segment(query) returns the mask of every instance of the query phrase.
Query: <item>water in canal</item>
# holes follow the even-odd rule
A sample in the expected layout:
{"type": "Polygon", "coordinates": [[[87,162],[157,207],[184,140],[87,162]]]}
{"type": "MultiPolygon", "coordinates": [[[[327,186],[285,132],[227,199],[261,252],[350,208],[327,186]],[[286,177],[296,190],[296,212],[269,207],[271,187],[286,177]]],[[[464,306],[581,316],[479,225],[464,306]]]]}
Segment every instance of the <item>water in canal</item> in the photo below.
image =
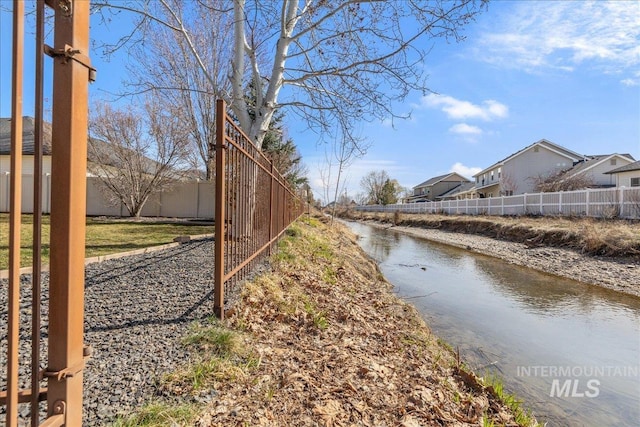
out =
{"type": "Polygon", "coordinates": [[[489,371],[502,379],[506,389],[518,395],[540,420],[551,426],[640,426],[640,299],[604,289],[548,275],[448,246],[359,223],[348,223],[349,227],[360,236],[359,242],[366,252],[377,260],[384,275],[395,287],[396,293],[416,306],[437,335],[459,350],[466,363],[480,375],[489,371]]]}

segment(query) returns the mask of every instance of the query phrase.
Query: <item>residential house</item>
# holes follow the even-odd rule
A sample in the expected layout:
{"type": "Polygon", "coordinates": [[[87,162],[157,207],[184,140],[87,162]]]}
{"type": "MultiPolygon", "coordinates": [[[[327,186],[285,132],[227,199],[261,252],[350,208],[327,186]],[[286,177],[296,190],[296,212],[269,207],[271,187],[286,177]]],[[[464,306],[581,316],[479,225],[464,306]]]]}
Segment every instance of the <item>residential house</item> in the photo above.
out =
{"type": "Polygon", "coordinates": [[[617,168],[604,173],[614,178],[616,186],[621,187],[640,187],[640,161],[636,161],[628,164],[617,168]]]}
{"type": "Polygon", "coordinates": [[[473,195],[475,192],[475,183],[470,181],[463,183],[441,195],[436,197],[436,200],[440,201],[443,200],[454,200],[459,199],[474,198],[473,195]]]}
{"type": "MultiPolygon", "coordinates": [[[[186,179],[181,175],[176,175],[176,181],[183,180],[171,191],[153,195],[143,209],[143,216],[208,217],[213,217],[213,197],[209,197],[213,192],[214,183],[197,180],[196,172],[192,172],[186,179]]],[[[109,145],[101,141],[92,139],[92,143],[87,152],[88,169],[87,174],[87,215],[108,215],[121,216],[127,213],[122,205],[112,205],[99,184],[96,170],[92,167],[99,163],[105,164],[109,167],[117,167],[117,157],[111,152],[109,145]]],[[[23,213],[31,213],[33,209],[34,157],[34,140],[35,118],[24,116],[23,121],[22,195],[21,205],[23,213]]],[[[8,212],[10,207],[9,191],[11,172],[11,118],[0,118],[0,212],[8,212]]],[[[42,206],[45,213],[50,213],[52,193],[51,188],[52,150],[51,123],[43,122],[43,139],[42,206]]],[[[151,169],[154,165],[154,161],[146,158],[145,165],[151,169]]]]}
{"type": "MultiPolygon", "coordinates": [[[[25,212],[31,212],[33,208],[33,197],[30,189],[33,188],[35,155],[34,143],[35,135],[35,121],[33,117],[23,117],[22,143],[23,147],[22,176],[22,199],[21,203],[25,212]]],[[[0,199],[0,212],[9,212],[9,189],[11,165],[11,118],[0,118],[0,188],[2,192],[0,199]]],[[[43,123],[42,169],[43,169],[42,183],[44,191],[42,204],[46,212],[49,208],[50,177],[51,171],[51,124],[43,123]]]]}
{"type": "Polygon", "coordinates": [[[476,190],[479,197],[494,197],[535,192],[535,179],[559,171],[571,168],[579,162],[587,160],[587,156],[582,155],[544,139],[542,139],[505,158],[474,175],[476,190]]]}
{"type": "Polygon", "coordinates": [[[619,154],[595,155],[586,156],[587,159],[576,164],[572,168],[567,170],[563,175],[563,179],[582,178],[581,180],[589,188],[604,188],[616,186],[615,176],[607,173],[613,169],[625,166],[634,162],[636,160],[629,154],[619,154]]]}
{"type": "Polygon", "coordinates": [[[413,195],[407,199],[407,203],[411,203],[429,201],[434,201],[438,197],[466,183],[470,183],[472,181],[457,173],[454,172],[434,177],[414,187],[413,188],[413,195]]]}

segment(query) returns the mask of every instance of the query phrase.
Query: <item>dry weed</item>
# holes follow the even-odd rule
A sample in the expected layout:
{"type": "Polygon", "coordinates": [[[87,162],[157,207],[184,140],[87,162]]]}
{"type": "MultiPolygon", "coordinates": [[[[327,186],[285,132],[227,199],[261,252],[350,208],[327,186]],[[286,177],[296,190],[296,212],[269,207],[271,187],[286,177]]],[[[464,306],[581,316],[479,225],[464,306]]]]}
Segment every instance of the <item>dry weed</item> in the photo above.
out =
{"type": "Polygon", "coordinates": [[[439,229],[449,231],[480,235],[532,245],[571,248],[587,255],[632,258],[640,258],[640,224],[635,221],[616,219],[609,220],[580,217],[571,218],[561,217],[512,217],[422,214],[403,214],[400,219],[393,213],[374,213],[352,212],[349,218],[358,220],[382,222],[397,225],[439,229]]]}

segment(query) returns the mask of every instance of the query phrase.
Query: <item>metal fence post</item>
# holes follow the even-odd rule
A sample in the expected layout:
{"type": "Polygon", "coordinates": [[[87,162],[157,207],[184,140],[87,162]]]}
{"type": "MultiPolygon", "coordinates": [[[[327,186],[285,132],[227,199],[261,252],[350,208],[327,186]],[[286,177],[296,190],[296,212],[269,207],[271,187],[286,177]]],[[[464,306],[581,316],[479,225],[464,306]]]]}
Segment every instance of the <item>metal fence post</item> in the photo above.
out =
{"type": "Polygon", "coordinates": [[[224,317],[224,278],[225,274],[224,267],[225,213],[226,195],[225,180],[225,158],[227,145],[225,139],[226,106],[224,100],[216,100],[216,109],[216,176],[214,222],[215,228],[214,266],[215,270],[214,275],[214,311],[216,316],[222,320],[224,317]]]}
{"type": "MultiPolygon", "coordinates": [[[[270,196],[269,203],[270,208],[269,211],[269,240],[270,242],[273,238],[274,205],[274,171],[273,160],[270,163],[270,193],[269,198],[270,196]]],[[[269,246],[269,256],[271,253],[272,243],[269,246]]]]}
{"type": "Polygon", "coordinates": [[[56,190],[56,197],[52,198],[50,244],[49,363],[45,375],[48,379],[48,416],[63,415],[65,426],[80,426],[82,422],[82,389],[84,361],[83,342],[85,226],[86,214],[86,173],[88,122],[88,83],[91,76],[91,68],[88,56],[89,28],[89,1],[75,1],[71,3],[56,2],[55,14],[54,49],[50,53],[54,58],[52,136],[52,185],[56,190]]]}
{"type": "Polygon", "coordinates": [[[9,238],[9,274],[7,335],[8,340],[7,347],[8,358],[7,369],[7,399],[6,426],[11,427],[17,426],[18,412],[18,377],[20,304],[20,244],[21,230],[22,145],[22,106],[24,27],[24,3],[16,0],[13,5],[12,75],[11,104],[11,150],[12,154],[10,162],[11,167],[9,195],[10,199],[9,238]]]}

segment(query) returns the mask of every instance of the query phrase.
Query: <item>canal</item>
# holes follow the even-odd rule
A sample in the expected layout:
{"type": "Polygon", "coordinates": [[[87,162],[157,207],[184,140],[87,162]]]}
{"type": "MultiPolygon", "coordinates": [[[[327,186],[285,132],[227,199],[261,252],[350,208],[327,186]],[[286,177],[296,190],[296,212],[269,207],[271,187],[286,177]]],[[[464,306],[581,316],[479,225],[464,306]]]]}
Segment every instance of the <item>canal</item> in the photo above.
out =
{"type": "Polygon", "coordinates": [[[378,262],[384,275],[394,286],[397,294],[417,307],[435,334],[459,350],[464,362],[480,375],[489,374],[500,378],[508,391],[516,394],[540,421],[551,426],[640,426],[640,298],[553,276],[452,247],[360,223],[348,222],[348,226],[359,236],[359,242],[363,249],[378,262]]]}

